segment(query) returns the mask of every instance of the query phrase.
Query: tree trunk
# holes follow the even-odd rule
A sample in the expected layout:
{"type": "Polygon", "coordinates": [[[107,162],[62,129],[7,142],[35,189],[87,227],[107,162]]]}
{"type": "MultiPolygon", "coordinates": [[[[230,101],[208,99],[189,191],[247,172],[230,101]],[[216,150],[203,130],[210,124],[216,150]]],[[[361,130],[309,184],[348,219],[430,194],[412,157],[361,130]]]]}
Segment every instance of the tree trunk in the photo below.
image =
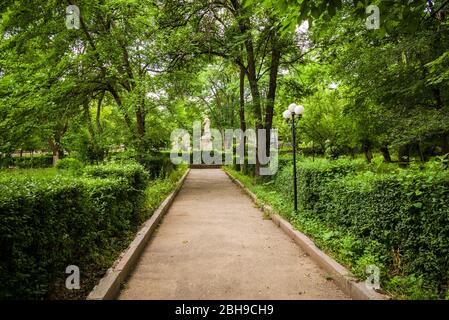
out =
{"type": "Polygon", "coordinates": [[[418,141],[416,145],[419,153],[420,159],[421,162],[425,162],[426,160],[426,158],[423,152],[422,147],[421,141],[418,141]]]}
{"type": "Polygon", "coordinates": [[[104,158],[104,154],[99,145],[97,139],[97,135],[95,131],[94,125],[90,114],[90,109],[87,101],[83,104],[85,116],[90,137],[91,137],[90,142],[95,154],[95,160],[98,164],[98,162],[103,160],[104,158]]]}
{"type": "Polygon", "coordinates": [[[444,155],[449,154],[449,143],[448,134],[445,134],[441,135],[441,144],[442,154],[444,155]]]}
{"type": "Polygon", "coordinates": [[[133,131],[132,127],[132,123],[130,118],[126,110],[123,105],[122,101],[119,95],[112,85],[109,86],[109,91],[113,97],[117,104],[120,110],[123,112],[124,120],[128,129],[131,131],[133,131]]]}
{"type": "MultiPolygon", "coordinates": [[[[260,94],[257,77],[255,63],[255,58],[253,48],[253,44],[252,40],[249,35],[248,38],[245,42],[247,54],[248,66],[248,74],[247,74],[250,87],[255,118],[256,133],[257,141],[257,147],[259,143],[259,138],[258,131],[263,128],[263,122],[262,115],[260,94]]],[[[256,153],[256,158],[255,175],[259,177],[260,167],[260,161],[259,156],[257,151],[256,153]]]]}
{"type": "Polygon", "coordinates": [[[139,137],[143,139],[145,136],[146,129],[145,128],[145,117],[141,107],[139,107],[135,114],[136,116],[137,125],[137,129],[139,137]]]}
{"type": "Polygon", "coordinates": [[[409,145],[403,145],[405,146],[400,146],[398,150],[398,157],[399,165],[400,167],[404,167],[408,166],[409,162],[409,158],[410,154],[409,145]]]}
{"type": "MultiPolygon", "coordinates": [[[[254,50],[253,40],[251,32],[251,24],[249,18],[245,14],[244,9],[242,9],[240,2],[236,0],[232,0],[232,4],[238,14],[237,20],[240,32],[245,38],[244,44],[245,46],[248,66],[247,69],[247,75],[251,92],[256,126],[256,136],[258,137],[257,131],[263,128],[263,124],[261,102],[256,69],[256,60],[254,50]]],[[[256,176],[259,176],[260,166],[260,160],[257,151],[256,153],[256,166],[255,170],[256,176]]],[[[257,137],[257,146],[259,142],[257,137]]]]}
{"type": "Polygon", "coordinates": [[[100,133],[104,132],[103,131],[101,124],[101,108],[102,104],[105,94],[105,92],[102,92],[98,101],[97,107],[96,120],[97,131],[100,133]]]}
{"type": "Polygon", "coordinates": [[[83,105],[84,112],[85,118],[90,136],[91,136],[91,141],[95,146],[95,138],[96,136],[90,113],[88,102],[86,101],[83,105]]]}
{"type": "Polygon", "coordinates": [[[55,166],[59,160],[63,158],[64,156],[64,152],[61,147],[57,147],[54,151],[53,149],[53,166],[55,166]]]}
{"type": "Polygon", "coordinates": [[[50,139],[49,144],[52,151],[53,157],[53,166],[56,166],[57,162],[64,156],[64,152],[60,144],[60,139],[50,139]]]}
{"type": "MultiPolygon", "coordinates": [[[[246,128],[245,109],[245,71],[243,67],[244,66],[240,66],[240,88],[239,86],[240,92],[239,102],[240,104],[239,114],[240,120],[240,128],[243,133],[246,131],[247,127],[246,128]]],[[[246,136],[244,136],[243,139],[243,146],[244,150],[243,155],[244,155],[243,164],[240,166],[241,172],[246,172],[247,167],[246,166],[247,162],[246,157],[246,136]]]]}
{"type": "Polygon", "coordinates": [[[53,134],[53,138],[49,140],[49,144],[51,149],[53,153],[53,166],[55,166],[56,165],[58,160],[64,157],[64,151],[62,146],[61,141],[65,133],[67,132],[68,128],[68,122],[66,119],[63,125],[62,123],[61,126],[54,129],[53,134]]]}
{"type": "Polygon", "coordinates": [[[136,112],[135,112],[137,127],[138,144],[137,149],[138,147],[138,152],[142,154],[146,154],[147,148],[145,141],[145,135],[146,131],[145,124],[145,116],[143,110],[142,112],[142,107],[139,106],[136,112]]]}
{"type": "Polygon", "coordinates": [[[278,37],[276,29],[273,33],[271,43],[272,48],[271,55],[270,75],[269,80],[269,87],[267,95],[267,100],[265,121],[266,137],[266,153],[268,157],[270,154],[270,149],[271,133],[272,125],[277,84],[278,75],[280,60],[281,55],[278,46],[278,37]]]}
{"type": "Polygon", "coordinates": [[[389,150],[388,145],[384,145],[384,146],[380,148],[380,150],[384,158],[384,162],[386,163],[390,163],[392,162],[391,157],[389,150]]]}
{"type": "Polygon", "coordinates": [[[372,159],[371,144],[368,142],[364,142],[362,146],[363,151],[366,159],[368,163],[371,163],[372,159]]]}

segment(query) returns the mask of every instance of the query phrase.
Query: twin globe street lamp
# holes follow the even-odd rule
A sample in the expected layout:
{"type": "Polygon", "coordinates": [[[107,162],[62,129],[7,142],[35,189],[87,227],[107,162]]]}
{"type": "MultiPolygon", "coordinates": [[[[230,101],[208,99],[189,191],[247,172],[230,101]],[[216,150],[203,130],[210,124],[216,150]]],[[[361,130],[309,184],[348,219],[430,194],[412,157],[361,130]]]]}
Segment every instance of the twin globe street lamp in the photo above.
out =
{"type": "Polygon", "coordinates": [[[291,119],[292,130],[293,158],[293,168],[294,190],[294,209],[296,213],[298,209],[297,196],[297,181],[296,158],[296,129],[295,116],[300,120],[304,112],[304,107],[301,105],[297,105],[293,103],[289,105],[288,109],[283,112],[283,116],[286,121],[288,121],[291,119]]]}

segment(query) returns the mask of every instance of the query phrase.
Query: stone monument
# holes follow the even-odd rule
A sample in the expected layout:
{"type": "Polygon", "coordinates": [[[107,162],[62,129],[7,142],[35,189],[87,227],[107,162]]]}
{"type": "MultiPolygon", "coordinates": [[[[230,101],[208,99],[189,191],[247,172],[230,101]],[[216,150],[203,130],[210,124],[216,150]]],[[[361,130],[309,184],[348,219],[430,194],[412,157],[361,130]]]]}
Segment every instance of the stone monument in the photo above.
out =
{"type": "Polygon", "coordinates": [[[211,131],[210,126],[210,121],[208,117],[206,117],[203,123],[204,127],[204,133],[202,137],[201,138],[201,150],[204,151],[212,151],[213,149],[213,144],[211,131]]]}

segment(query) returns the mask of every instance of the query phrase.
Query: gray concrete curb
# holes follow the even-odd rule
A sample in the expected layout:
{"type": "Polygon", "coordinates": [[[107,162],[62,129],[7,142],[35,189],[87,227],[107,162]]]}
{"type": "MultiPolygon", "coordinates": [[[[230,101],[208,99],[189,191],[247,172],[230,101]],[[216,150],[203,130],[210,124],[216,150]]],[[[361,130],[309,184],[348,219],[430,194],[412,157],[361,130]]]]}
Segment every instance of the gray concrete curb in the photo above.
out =
{"type": "Polygon", "coordinates": [[[170,207],[183,184],[190,171],[189,168],[178,183],[175,191],[168,196],[154,213],[150,219],[146,221],[132,242],[128,247],[115,262],[111,268],[107,271],[105,275],[93,289],[88,296],[86,300],[113,300],[118,296],[122,282],[124,282],[131,272],[143,251],[151,236],[158,226],[161,220],[170,207]]]}
{"type": "Polygon", "coordinates": [[[274,224],[281,228],[288,236],[294,240],[296,244],[302,248],[317,264],[331,276],[341,290],[355,300],[387,300],[391,297],[379,293],[374,290],[367,287],[364,282],[360,282],[350,271],[320,250],[311,239],[296,229],[287,221],[276,213],[273,208],[261,202],[254,193],[247,189],[245,185],[229,173],[225,171],[232,181],[236,184],[257,204],[261,207],[263,211],[269,215],[274,224]]]}

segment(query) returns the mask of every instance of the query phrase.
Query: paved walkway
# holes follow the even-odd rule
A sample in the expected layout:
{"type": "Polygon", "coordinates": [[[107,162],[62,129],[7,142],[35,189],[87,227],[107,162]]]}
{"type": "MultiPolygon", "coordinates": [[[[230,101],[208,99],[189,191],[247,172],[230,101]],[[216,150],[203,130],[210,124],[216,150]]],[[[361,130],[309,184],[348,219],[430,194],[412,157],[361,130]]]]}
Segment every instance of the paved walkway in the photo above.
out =
{"type": "Polygon", "coordinates": [[[121,292],[120,299],[284,299],[349,299],[346,295],[336,287],[332,280],[326,280],[326,275],[298,246],[270,221],[263,218],[263,213],[253,205],[252,201],[229,179],[223,171],[216,169],[199,169],[191,171],[184,185],[164,220],[145,250],[133,273],[121,292]]]}

